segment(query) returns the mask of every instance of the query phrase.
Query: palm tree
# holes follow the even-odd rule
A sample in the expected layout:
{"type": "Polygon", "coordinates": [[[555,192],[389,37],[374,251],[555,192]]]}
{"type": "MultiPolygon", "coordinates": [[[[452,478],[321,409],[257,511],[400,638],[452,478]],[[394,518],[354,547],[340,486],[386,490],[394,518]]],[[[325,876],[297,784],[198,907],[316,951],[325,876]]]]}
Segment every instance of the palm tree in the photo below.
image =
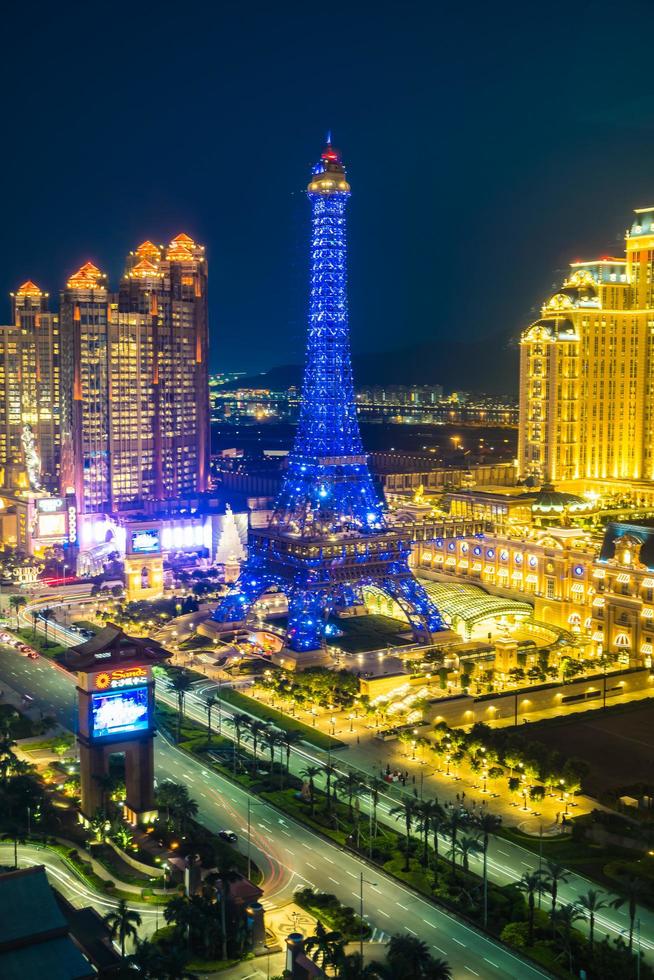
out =
{"type": "Polygon", "coordinates": [[[387,945],[387,960],[390,974],[397,980],[417,980],[417,978],[428,978],[432,977],[431,969],[435,962],[429,951],[428,945],[417,937],[403,933],[399,933],[391,937],[387,945]]]}
{"type": "Polygon", "coordinates": [[[177,743],[180,743],[181,733],[181,725],[184,713],[185,697],[192,684],[192,680],[191,676],[187,671],[179,670],[175,675],[171,683],[171,687],[176,693],[178,706],[177,729],[177,743]]]}
{"type": "Polygon", "coordinates": [[[616,909],[627,903],[630,922],[628,948],[632,951],[633,943],[633,937],[638,903],[646,893],[646,889],[644,880],[631,876],[624,883],[622,887],[625,893],[624,897],[615,899],[611,902],[611,906],[616,909]]]}
{"type": "Polygon", "coordinates": [[[9,597],[9,606],[14,610],[16,617],[16,629],[19,625],[19,610],[27,604],[27,600],[25,596],[18,594],[14,594],[9,597]]]}
{"type": "Polygon", "coordinates": [[[432,825],[432,818],[438,808],[442,814],[442,809],[436,800],[425,800],[419,802],[416,807],[416,814],[418,822],[423,839],[423,852],[422,861],[423,867],[428,868],[429,860],[429,853],[428,849],[429,835],[432,825]]]}
{"type": "Polygon", "coordinates": [[[45,643],[46,648],[48,645],[48,627],[50,619],[53,617],[53,610],[50,608],[43,608],[41,611],[41,617],[44,623],[45,643]]]}
{"type": "Polygon", "coordinates": [[[533,943],[534,931],[535,902],[536,896],[543,888],[543,879],[542,872],[536,871],[528,871],[523,874],[521,878],[517,883],[518,889],[524,893],[527,899],[528,911],[528,934],[527,943],[530,947],[533,943]]]}
{"type": "Polygon", "coordinates": [[[486,929],[488,922],[488,872],[487,862],[489,842],[490,835],[496,831],[501,824],[501,818],[498,816],[489,812],[484,812],[477,817],[475,823],[482,835],[483,863],[483,924],[486,929]]]}
{"type": "Polygon", "coordinates": [[[343,956],[338,964],[338,980],[379,980],[380,976],[378,965],[373,963],[365,964],[359,952],[355,952],[343,956]]]}
{"type": "Polygon", "coordinates": [[[555,928],[563,937],[565,950],[568,952],[570,973],[572,973],[572,950],[571,939],[572,927],[574,923],[584,917],[582,911],[572,902],[560,907],[554,912],[553,917],[555,928]]]}
{"type": "Polygon", "coordinates": [[[313,953],[311,959],[324,970],[328,967],[336,967],[343,956],[344,942],[340,932],[334,931],[327,931],[321,922],[317,921],[314,935],[305,940],[305,950],[307,954],[313,953]]]}
{"type": "Polygon", "coordinates": [[[308,780],[311,811],[311,815],[314,816],[315,812],[315,777],[319,775],[323,770],[318,766],[308,766],[301,771],[300,775],[308,780]]]}
{"type": "Polygon", "coordinates": [[[390,816],[394,816],[398,820],[403,818],[405,822],[406,841],[404,871],[408,872],[410,868],[410,837],[413,821],[416,812],[417,802],[414,798],[408,798],[389,810],[390,816]]]}
{"type": "Polygon", "coordinates": [[[588,915],[589,925],[589,942],[591,954],[593,950],[594,940],[595,914],[610,906],[607,897],[602,897],[604,893],[599,892],[593,889],[589,889],[587,893],[578,897],[577,904],[584,914],[588,915]]]}
{"type": "Polygon", "coordinates": [[[104,916],[104,922],[108,927],[112,939],[119,939],[121,950],[121,956],[125,958],[125,945],[127,939],[136,939],[138,934],[136,927],[141,925],[142,920],[139,913],[129,908],[125,900],[121,899],[118,903],[115,911],[111,911],[104,916]]]}
{"type": "Polygon", "coordinates": [[[326,778],[326,789],[327,811],[328,813],[331,808],[331,785],[333,777],[336,775],[336,769],[330,764],[328,764],[322,767],[326,778]]]}
{"type": "Polygon", "coordinates": [[[290,758],[292,746],[296,745],[303,740],[300,732],[296,730],[283,730],[281,736],[281,741],[285,748],[286,752],[286,774],[290,774],[290,758]]]}
{"type": "Polygon", "coordinates": [[[233,717],[233,723],[236,735],[236,751],[234,761],[234,772],[236,772],[237,759],[240,759],[240,751],[243,729],[249,727],[252,723],[249,715],[242,713],[236,713],[233,717]]]}
{"type": "Polygon", "coordinates": [[[545,889],[550,892],[552,899],[550,914],[552,921],[553,931],[554,929],[554,920],[558,891],[558,887],[560,883],[565,883],[569,880],[570,874],[563,866],[553,860],[548,860],[545,865],[544,872],[545,881],[544,884],[545,889]]]}
{"type": "Polygon", "coordinates": [[[451,841],[451,853],[450,855],[453,877],[456,877],[456,857],[458,832],[467,826],[469,822],[468,812],[457,807],[449,813],[445,830],[451,841]]]}
{"type": "Polygon", "coordinates": [[[232,883],[241,879],[241,875],[234,869],[224,867],[206,877],[205,882],[210,885],[218,885],[217,892],[220,904],[221,925],[222,939],[221,938],[222,948],[221,955],[223,960],[227,960],[228,956],[227,941],[228,937],[227,922],[227,910],[230,899],[230,887],[232,883]]]}
{"type": "Polygon", "coordinates": [[[368,779],[367,785],[370,795],[372,806],[373,837],[377,837],[377,810],[379,799],[379,795],[386,787],[386,783],[378,777],[373,776],[368,779]]]}
{"type": "Polygon", "coordinates": [[[217,697],[210,695],[206,698],[205,707],[207,713],[208,731],[208,738],[207,740],[210,744],[212,735],[212,710],[219,703],[217,697]]]}
{"type": "Polygon", "coordinates": [[[483,848],[477,835],[471,834],[461,836],[457,842],[457,848],[462,858],[462,866],[464,871],[469,872],[469,859],[471,855],[478,855],[483,853],[483,848]]]}
{"type": "Polygon", "coordinates": [[[339,789],[346,795],[348,803],[348,814],[351,822],[353,819],[353,812],[352,801],[353,797],[359,793],[363,785],[359,776],[353,770],[348,770],[345,776],[337,781],[339,789]]]}
{"type": "Polygon", "coordinates": [[[249,731],[252,741],[254,760],[254,767],[256,770],[257,762],[257,755],[260,737],[264,735],[268,730],[268,723],[257,719],[252,721],[249,727],[249,731]]]}
{"type": "Polygon", "coordinates": [[[444,810],[438,805],[438,809],[433,812],[430,818],[430,827],[432,835],[432,841],[435,857],[433,870],[434,874],[433,884],[435,888],[438,877],[439,849],[439,835],[446,831],[449,822],[444,810]]]}
{"type": "Polygon", "coordinates": [[[135,951],[128,956],[126,961],[129,967],[134,967],[136,972],[146,978],[153,978],[161,974],[160,965],[161,952],[159,947],[155,944],[147,940],[140,940],[136,937],[135,944],[135,951]]]}
{"type": "Polygon", "coordinates": [[[270,756],[270,772],[272,776],[274,769],[274,760],[275,750],[280,743],[280,734],[278,730],[273,728],[267,728],[263,736],[263,739],[267,745],[270,756]]]}

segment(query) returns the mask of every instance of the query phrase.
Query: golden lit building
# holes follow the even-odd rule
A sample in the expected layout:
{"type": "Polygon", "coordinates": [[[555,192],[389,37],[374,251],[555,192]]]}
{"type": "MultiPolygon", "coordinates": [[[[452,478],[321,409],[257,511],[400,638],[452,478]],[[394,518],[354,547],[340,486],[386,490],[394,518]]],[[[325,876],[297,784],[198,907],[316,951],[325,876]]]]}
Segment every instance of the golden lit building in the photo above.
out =
{"type": "Polygon", "coordinates": [[[118,294],[108,292],[104,275],[89,262],[70,278],[60,298],[64,359],[64,450],[63,485],[74,489],[82,514],[118,513],[145,507],[150,503],[192,496],[207,489],[209,453],[207,270],[204,248],[182,234],[165,247],[146,242],[129,254],[118,294]]]}
{"type": "Polygon", "coordinates": [[[3,485],[8,488],[54,489],[58,487],[60,444],[60,350],[59,317],[48,310],[48,295],[29,279],[12,296],[13,324],[0,327],[0,465],[4,474],[3,485]]]}
{"type": "Polygon", "coordinates": [[[561,288],[544,304],[541,317],[521,335],[519,463],[520,475],[541,481],[601,481],[652,481],[654,477],[654,449],[650,435],[654,410],[654,390],[651,378],[652,345],[654,341],[654,208],[638,209],[626,238],[626,256],[574,263],[561,288]]]}

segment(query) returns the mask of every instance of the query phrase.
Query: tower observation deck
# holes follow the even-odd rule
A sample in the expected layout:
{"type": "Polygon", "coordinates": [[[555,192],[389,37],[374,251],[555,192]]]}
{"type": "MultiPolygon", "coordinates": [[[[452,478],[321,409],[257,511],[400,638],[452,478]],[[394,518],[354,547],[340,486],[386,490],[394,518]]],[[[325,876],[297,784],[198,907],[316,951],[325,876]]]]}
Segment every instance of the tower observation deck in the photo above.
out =
{"type": "Polygon", "coordinates": [[[250,530],[247,561],[239,578],[213,615],[217,622],[228,624],[244,621],[253,603],[266,591],[277,590],[287,595],[289,612],[286,646],[298,654],[323,649],[326,619],[332,610],[362,604],[362,588],[373,585],[397,601],[407,616],[416,637],[426,642],[443,626],[440,614],[408,567],[411,542],[407,532],[392,529],[387,522],[385,501],[374,483],[363,448],[356,412],[350,350],[347,294],[346,206],[351,193],[339,152],[328,141],[306,190],[312,207],[310,266],[310,301],[308,335],[300,417],[288,466],[268,528],[250,530]]]}

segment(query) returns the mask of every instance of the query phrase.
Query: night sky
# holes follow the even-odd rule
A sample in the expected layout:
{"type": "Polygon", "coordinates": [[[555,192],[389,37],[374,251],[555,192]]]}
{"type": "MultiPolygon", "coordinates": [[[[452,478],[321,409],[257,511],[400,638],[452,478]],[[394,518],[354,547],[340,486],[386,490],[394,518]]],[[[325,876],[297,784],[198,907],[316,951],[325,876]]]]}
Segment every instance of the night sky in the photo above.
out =
{"type": "MultiPolygon", "coordinates": [[[[618,252],[633,207],[654,204],[654,87],[651,70],[654,2],[489,3],[389,2],[311,3],[69,3],[11,4],[3,10],[2,95],[4,144],[1,158],[3,222],[0,250],[0,292],[5,295],[28,277],[55,295],[69,274],[90,257],[117,283],[125,253],[143,240],[166,241],[182,230],[208,246],[213,368],[256,371],[302,358],[306,308],[308,203],[303,192],[328,127],[343,154],[354,193],[350,203],[350,297],[353,346],[359,352],[452,335],[466,339],[505,329],[520,332],[569,260],[618,252]]],[[[435,363],[429,366],[430,379],[447,383],[435,363]]]]}

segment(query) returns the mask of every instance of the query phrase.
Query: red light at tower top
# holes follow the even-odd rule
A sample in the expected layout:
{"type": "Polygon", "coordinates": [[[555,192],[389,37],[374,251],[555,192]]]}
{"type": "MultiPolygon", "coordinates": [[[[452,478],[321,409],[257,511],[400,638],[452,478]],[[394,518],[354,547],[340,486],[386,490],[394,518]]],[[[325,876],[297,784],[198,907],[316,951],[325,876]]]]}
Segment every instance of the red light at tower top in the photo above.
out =
{"type": "Polygon", "coordinates": [[[321,159],[327,162],[340,162],[340,155],[339,151],[333,148],[329,142],[326,147],[321,156],[321,159]]]}

